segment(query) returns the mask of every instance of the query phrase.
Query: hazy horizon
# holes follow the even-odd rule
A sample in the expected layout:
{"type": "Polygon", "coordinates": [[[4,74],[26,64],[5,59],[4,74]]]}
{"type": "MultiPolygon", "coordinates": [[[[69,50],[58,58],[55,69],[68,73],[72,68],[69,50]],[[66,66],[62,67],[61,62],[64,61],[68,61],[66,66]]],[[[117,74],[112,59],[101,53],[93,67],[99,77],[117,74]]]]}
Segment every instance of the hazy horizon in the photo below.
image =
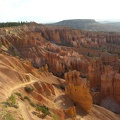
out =
{"type": "Polygon", "coordinates": [[[21,0],[0,0],[1,5],[0,8],[0,22],[13,22],[24,21],[34,21],[38,23],[49,23],[56,22],[68,19],[94,19],[97,21],[120,21],[120,16],[118,16],[118,11],[120,11],[119,5],[119,1],[117,0],[112,1],[114,0],[109,1],[109,0],[104,1],[104,0],[99,1],[93,0],[90,1],[86,0],[63,0],[21,0]]]}
{"type": "MultiPolygon", "coordinates": [[[[33,20],[21,20],[21,21],[19,20],[19,21],[0,21],[0,23],[3,23],[3,22],[6,23],[6,22],[36,22],[36,23],[41,23],[42,24],[56,23],[56,22],[59,22],[64,20],[75,20],[75,19],[63,19],[63,20],[56,20],[56,21],[48,21],[48,22],[38,22],[33,20]]],[[[104,23],[105,22],[107,23],[107,22],[120,22],[120,20],[114,20],[114,19],[106,19],[106,20],[105,19],[94,19],[96,22],[100,22],[101,24],[102,22],[104,23]]],[[[84,19],[84,18],[83,18],[84,19]]],[[[76,19],[77,20],[77,19],[76,19]]]]}

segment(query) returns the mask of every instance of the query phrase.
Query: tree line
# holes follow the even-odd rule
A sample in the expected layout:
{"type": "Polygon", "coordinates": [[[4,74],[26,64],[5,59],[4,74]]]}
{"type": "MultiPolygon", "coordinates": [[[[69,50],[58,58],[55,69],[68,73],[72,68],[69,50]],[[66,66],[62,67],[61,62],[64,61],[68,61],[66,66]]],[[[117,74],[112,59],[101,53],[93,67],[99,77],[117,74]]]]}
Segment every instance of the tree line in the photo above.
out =
{"type": "Polygon", "coordinates": [[[0,28],[5,27],[17,26],[25,24],[29,23],[28,22],[24,22],[20,21],[22,22],[4,22],[0,23],[0,28]]]}

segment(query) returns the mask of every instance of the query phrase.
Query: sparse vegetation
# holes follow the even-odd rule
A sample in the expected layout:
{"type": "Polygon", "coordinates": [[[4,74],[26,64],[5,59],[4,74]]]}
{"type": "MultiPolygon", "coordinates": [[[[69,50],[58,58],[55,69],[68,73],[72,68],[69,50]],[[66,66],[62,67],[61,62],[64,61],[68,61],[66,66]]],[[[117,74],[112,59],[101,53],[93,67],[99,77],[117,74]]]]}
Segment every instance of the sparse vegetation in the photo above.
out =
{"type": "Polygon", "coordinates": [[[21,93],[16,92],[15,94],[20,97],[22,97],[21,93]]]}
{"type": "Polygon", "coordinates": [[[22,97],[19,98],[23,101],[24,101],[24,98],[22,97]]]}
{"type": "Polygon", "coordinates": [[[0,104],[0,120],[24,120],[23,117],[19,116],[19,114],[15,109],[13,110],[14,109],[9,109],[4,106],[5,105],[0,104]]]}
{"type": "Polygon", "coordinates": [[[16,97],[13,95],[12,95],[8,98],[7,102],[11,105],[15,105],[16,103],[16,97]]]}
{"type": "Polygon", "coordinates": [[[15,105],[11,106],[17,109],[19,108],[17,104],[13,104],[15,105]]]}
{"type": "Polygon", "coordinates": [[[27,86],[24,88],[27,93],[31,93],[33,90],[33,88],[29,86],[27,86]]]}
{"type": "MultiPolygon", "coordinates": [[[[14,93],[19,97],[21,97],[19,98],[23,101],[26,99],[32,107],[36,107],[36,104],[32,102],[30,98],[28,96],[24,96],[24,97],[20,94],[22,93],[14,93]]],[[[16,107],[16,106],[15,105],[15,107],[16,107]]]]}
{"type": "Polygon", "coordinates": [[[44,114],[44,118],[45,116],[50,114],[48,107],[44,106],[45,105],[42,106],[38,104],[36,105],[36,109],[39,113],[40,111],[44,114]]]}
{"type": "Polygon", "coordinates": [[[53,120],[58,120],[58,116],[55,114],[52,119],[53,120]]]}
{"type": "Polygon", "coordinates": [[[36,107],[36,104],[32,102],[29,102],[29,103],[32,107],[36,107]]]}
{"type": "Polygon", "coordinates": [[[28,102],[31,102],[31,100],[28,96],[24,96],[24,99],[28,100],[28,102]]]}
{"type": "Polygon", "coordinates": [[[21,100],[24,101],[24,99],[21,93],[16,92],[15,95],[18,95],[16,96],[20,97],[21,100]]]}
{"type": "Polygon", "coordinates": [[[17,102],[16,104],[16,99],[14,95],[11,95],[7,100],[6,102],[2,102],[2,105],[3,103],[5,107],[13,107],[17,109],[18,107],[17,102]]]}
{"type": "Polygon", "coordinates": [[[1,115],[0,116],[2,116],[2,120],[15,120],[15,119],[12,114],[6,111],[1,115]]]}

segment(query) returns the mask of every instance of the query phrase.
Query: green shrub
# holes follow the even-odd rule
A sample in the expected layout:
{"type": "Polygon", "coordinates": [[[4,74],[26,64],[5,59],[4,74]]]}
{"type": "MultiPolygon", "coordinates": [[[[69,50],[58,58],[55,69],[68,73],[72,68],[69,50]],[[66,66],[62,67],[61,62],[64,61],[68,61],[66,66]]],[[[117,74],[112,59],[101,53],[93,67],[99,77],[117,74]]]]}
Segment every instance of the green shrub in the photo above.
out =
{"type": "Polygon", "coordinates": [[[24,99],[29,100],[27,101],[31,102],[31,100],[28,96],[24,96],[24,99]]]}
{"type": "Polygon", "coordinates": [[[15,104],[16,104],[16,99],[14,95],[12,95],[7,99],[7,101],[11,107],[12,106],[15,104]]]}
{"type": "Polygon", "coordinates": [[[33,107],[36,107],[35,103],[31,102],[30,101],[30,105],[33,107]]]}
{"type": "Polygon", "coordinates": [[[17,96],[22,97],[21,93],[17,93],[19,92],[15,93],[17,96]]]}
{"type": "Polygon", "coordinates": [[[13,115],[8,112],[6,113],[2,116],[3,120],[15,120],[13,116],[13,115]]]}
{"type": "Polygon", "coordinates": [[[18,105],[16,103],[16,99],[14,95],[11,95],[7,100],[6,102],[2,102],[2,105],[3,103],[5,107],[13,107],[17,109],[18,107],[18,105]]]}
{"type": "Polygon", "coordinates": [[[6,108],[7,106],[8,108],[9,104],[8,102],[2,102],[2,105],[3,103],[6,108]]]}
{"type": "Polygon", "coordinates": [[[31,93],[33,90],[33,88],[32,87],[28,87],[28,86],[24,88],[27,93],[31,93]]]}
{"type": "Polygon", "coordinates": [[[22,97],[19,98],[23,101],[24,101],[24,98],[22,97]]]}
{"type": "Polygon", "coordinates": [[[43,112],[45,116],[50,114],[48,107],[44,106],[45,105],[42,106],[37,104],[36,109],[36,110],[40,112],[41,110],[42,114],[43,112]]]}
{"type": "Polygon", "coordinates": [[[58,116],[55,114],[52,119],[53,120],[58,120],[58,116]]]}
{"type": "Polygon", "coordinates": [[[18,105],[14,104],[15,105],[11,106],[17,109],[19,108],[18,105]]]}
{"type": "Polygon", "coordinates": [[[20,94],[22,93],[17,93],[19,92],[15,93],[18,97],[19,96],[22,101],[24,101],[24,99],[22,95],[20,94]]]}

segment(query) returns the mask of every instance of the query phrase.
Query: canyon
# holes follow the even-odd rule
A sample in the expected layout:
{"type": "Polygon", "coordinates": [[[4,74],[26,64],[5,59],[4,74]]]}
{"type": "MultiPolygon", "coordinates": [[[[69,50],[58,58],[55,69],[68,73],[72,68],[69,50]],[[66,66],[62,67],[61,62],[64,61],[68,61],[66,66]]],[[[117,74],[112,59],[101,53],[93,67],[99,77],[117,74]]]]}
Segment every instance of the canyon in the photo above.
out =
{"type": "Polygon", "coordinates": [[[119,94],[120,86],[120,34],[113,32],[99,32],[85,31],[68,27],[58,26],[50,26],[39,24],[33,22],[22,25],[14,27],[8,27],[0,28],[0,101],[2,102],[9,98],[11,94],[19,93],[23,97],[16,96],[19,107],[17,110],[12,110],[18,112],[24,119],[37,120],[41,119],[42,114],[41,117],[37,111],[36,112],[37,107],[33,107],[35,104],[45,106],[49,109],[50,113],[43,118],[42,119],[51,120],[55,119],[60,120],[68,119],[83,120],[114,120],[120,120],[120,92],[119,94]],[[30,102],[28,102],[22,98],[26,96],[30,98],[30,102]],[[26,92],[26,88],[29,88],[30,92],[26,92]],[[25,111],[19,112],[21,107],[25,111]],[[22,114],[26,111],[26,115],[22,114]]]}

